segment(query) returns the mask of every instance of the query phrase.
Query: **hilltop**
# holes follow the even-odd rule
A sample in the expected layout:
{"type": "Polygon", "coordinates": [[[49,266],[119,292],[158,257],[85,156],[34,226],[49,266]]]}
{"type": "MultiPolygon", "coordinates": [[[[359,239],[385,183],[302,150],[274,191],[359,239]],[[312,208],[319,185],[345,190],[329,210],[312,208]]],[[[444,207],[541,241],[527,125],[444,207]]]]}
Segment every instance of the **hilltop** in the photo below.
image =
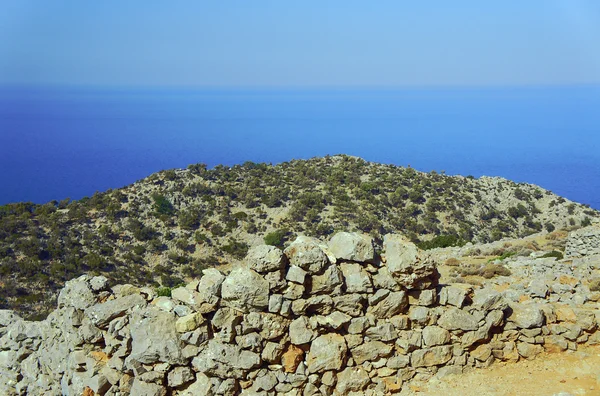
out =
{"type": "Polygon", "coordinates": [[[441,172],[422,173],[411,168],[367,162],[357,157],[339,155],[307,160],[296,160],[275,165],[248,162],[234,167],[218,166],[211,170],[202,164],[191,165],[186,169],[164,170],[123,188],[107,191],[76,201],[65,200],[39,205],[28,203],[11,204],[0,207],[0,307],[14,309],[28,318],[43,317],[55,303],[57,292],[66,281],[85,273],[108,276],[110,282],[172,287],[201,276],[203,268],[217,267],[225,270],[242,259],[250,247],[264,243],[283,247],[301,233],[324,240],[339,231],[359,231],[373,235],[376,248],[381,249],[381,237],[388,233],[400,233],[423,248],[461,246],[468,242],[483,243],[584,226],[599,218],[599,212],[556,195],[538,186],[492,177],[449,176],[441,172]]]}

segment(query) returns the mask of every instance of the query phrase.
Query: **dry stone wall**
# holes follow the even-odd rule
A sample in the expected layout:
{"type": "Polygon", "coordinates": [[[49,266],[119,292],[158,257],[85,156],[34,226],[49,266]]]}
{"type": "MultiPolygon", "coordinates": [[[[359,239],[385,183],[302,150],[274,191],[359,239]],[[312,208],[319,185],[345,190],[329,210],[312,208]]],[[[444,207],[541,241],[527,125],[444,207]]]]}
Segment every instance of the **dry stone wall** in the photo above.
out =
{"type": "Polygon", "coordinates": [[[600,255],[600,225],[593,225],[569,233],[566,246],[565,253],[566,257],[575,257],[600,255]]]}
{"type": "Polygon", "coordinates": [[[0,311],[0,394],[91,395],[384,395],[398,392],[412,381],[419,381],[489,365],[496,361],[512,362],[535,357],[543,351],[575,350],[580,343],[599,343],[597,298],[589,294],[581,305],[547,300],[545,294],[519,302],[492,287],[480,288],[462,284],[438,285],[438,272],[425,253],[397,235],[385,236],[382,256],[376,255],[371,238],[360,233],[339,233],[327,244],[301,236],[283,252],[272,246],[252,247],[243,265],[224,275],[216,269],[205,270],[202,278],[172,291],[171,297],[156,296],[153,290],[125,285],[109,287],[106,278],[83,276],[68,282],[60,294],[58,309],[42,322],[26,322],[10,311],[0,311]]]}

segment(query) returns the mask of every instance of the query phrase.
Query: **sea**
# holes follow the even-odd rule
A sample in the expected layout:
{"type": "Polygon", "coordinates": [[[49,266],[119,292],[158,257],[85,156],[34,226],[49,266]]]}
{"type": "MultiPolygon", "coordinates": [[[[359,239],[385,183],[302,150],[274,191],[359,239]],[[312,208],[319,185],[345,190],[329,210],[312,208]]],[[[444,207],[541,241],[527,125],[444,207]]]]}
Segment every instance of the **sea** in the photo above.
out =
{"type": "Polygon", "coordinates": [[[76,199],[109,189],[123,187],[162,169],[181,168],[194,163],[234,165],[248,161],[274,163],[325,155],[344,154],[358,156],[370,161],[407,166],[426,172],[433,170],[452,175],[499,176],[519,182],[534,183],[572,200],[600,209],[600,85],[526,87],[361,89],[197,89],[74,87],[0,87],[0,204],[22,201],[40,203],[67,198],[76,199]]]}

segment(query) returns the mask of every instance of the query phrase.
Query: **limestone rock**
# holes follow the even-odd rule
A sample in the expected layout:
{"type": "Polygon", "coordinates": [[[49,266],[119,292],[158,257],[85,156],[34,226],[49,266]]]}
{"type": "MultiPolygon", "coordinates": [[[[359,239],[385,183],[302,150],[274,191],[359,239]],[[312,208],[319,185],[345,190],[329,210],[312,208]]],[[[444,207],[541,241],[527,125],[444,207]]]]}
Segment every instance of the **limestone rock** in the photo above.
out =
{"type": "Polygon", "coordinates": [[[449,361],[452,357],[452,346],[448,345],[440,346],[429,348],[417,350],[412,353],[411,358],[411,365],[414,367],[427,367],[439,365],[443,364],[449,361]]]}
{"type": "Polygon", "coordinates": [[[341,395],[346,395],[352,392],[362,392],[371,381],[368,373],[361,367],[348,367],[340,373],[338,373],[337,378],[336,391],[341,395]]]}
{"type": "Polygon", "coordinates": [[[58,298],[58,307],[73,307],[77,309],[83,310],[91,306],[96,303],[96,297],[91,288],[88,282],[89,277],[86,274],[77,278],[66,282],[64,287],[60,292],[58,298]]]}
{"type": "Polygon", "coordinates": [[[368,293],[373,291],[372,283],[369,274],[365,270],[360,264],[352,263],[341,263],[340,268],[344,277],[346,288],[346,293],[368,293]]]}
{"type": "Polygon", "coordinates": [[[305,316],[301,316],[290,323],[289,330],[289,334],[291,342],[296,345],[300,345],[308,343],[315,339],[316,335],[310,327],[308,320],[305,316]]]}
{"type": "Polygon", "coordinates": [[[330,293],[334,291],[338,286],[342,285],[344,281],[342,273],[339,268],[335,265],[330,265],[325,271],[322,275],[313,275],[311,278],[311,293],[330,293]]]}
{"type": "Polygon", "coordinates": [[[423,329],[422,336],[423,342],[426,347],[442,345],[446,344],[450,342],[450,333],[446,329],[436,326],[428,326],[423,329]]]}
{"type": "Polygon", "coordinates": [[[311,274],[316,274],[321,272],[325,268],[329,261],[327,255],[319,245],[318,241],[312,238],[301,235],[285,249],[284,254],[288,257],[290,264],[295,265],[307,271],[311,274]]]}
{"type": "Polygon", "coordinates": [[[339,232],[332,237],[328,245],[330,252],[338,259],[359,262],[372,262],[375,257],[375,253],[373,245],[373,238],[368,235],[359,233],[339,232]]]}
{"type": "Polygon", "coordinates": [[[168,385],[171,387],[179,387],[190,382],[196,378],[191,368],[187,367],[175,367],[168,375],[168,385]]]}
{"type": "Polygon", "coordinates": [[[361,364],[366,361],[374,361],[379,359],[379,358],[388,356],[391,354],[393,347],[387,344],[380,341],[370,341],[362,344],[356,347],[351,350],[352,357],[356,364],[361,364]]]}
{"type": "Polygon", "coordinates": [[[244,260],[249,269],[253,270],[259,273],[265,273],[275,271],[282,269],[285,263],[283,252],[275,246],[264,245],[260,245],[251,248],[248,252],[244,260]]]}
{"type": "Polygon", "coordinates": [[[374,315],[375,317],[380,319],[389,318],[405,311],[408,306],[408,299],[405,291],[400,291],[398,292],[392,292],[386,295],[382,300],[378,302],[373,306],[369,308],[368,312],[374,315]]]}
{"type": "Polygon", "coordinates": [[[225,280],[222,285],[222,297],[228,306],[237,310],[244,312],[267,310],[269,300],[269,285],[267,281],[256,272],[246,268],[240,267],[233,270],[225,280]]]}
{"type": "Polygon", "coordinates": [[[544,324],[545,318],[543,311],[537,304],[513,304],[510,306],[512,311],[508,318],[509,321],[514,323],[518,328],[525,329],[529,329],[542,326],[544,324]]]}
{"type": "Polygon", "coordinates": [[[438,320],[437,323],[439,326],[447,330],[454,330],[473,331],[479,328],[478,320],[466,311],[456,308],[450,308],[443,313],[438,320]]]}
{"type": "Polygon", "coordinates": [[[385,253],[386,265],[392,277],[401,285],[408,288],[424,288],[437,283],[437,271],[434,265],[426,260],[424,256],[414,244],[405,240],[402,236],[393,234],[388,234],[384,236],[383,246],[385,253]]]}
{"type": "Polygon", "coordinates": [[[131,347],[131,353],[128,359],[138,361],[145,364],[149,364],[159,362],[163,362],[177,365],[184,363],[182,352],[183,345],[175,328],[175,315],[154,308],[152,309],[148,308],[134,312],[130,323],[132,340],[131,347]]]}
{"type": "Polygon", "coordinates": [[[309,373],[319,373],[331,370],[340,370],[344,364],[347,352],[347,346],[343,336],[333,333],[325,334],[317,338],[312,342],[307,359],[307,365],[309,373]]]}
{"type": "Polygon", "coordinates": [[[226,277],[218,270],[213,268],[209,268],[202,271],[203,275],[199,281],[197,289],[201,297],[204,297],[205,302],[209,300],[205,296],[213,296],[220,297],[222,284],[225,280],[226,277]]]}
{"type": "Polygon", "coordinates": [[[127,296],[108,301],[104,303],[94,305],[87,308],[84,312],[85,316],[87,316],[93,324],[101,328],[105,327],[115,318],[124,315],[126,311],[137,306],[142,307],[146,305],[146,301],[140,294],[133,294],[127,296]]]}

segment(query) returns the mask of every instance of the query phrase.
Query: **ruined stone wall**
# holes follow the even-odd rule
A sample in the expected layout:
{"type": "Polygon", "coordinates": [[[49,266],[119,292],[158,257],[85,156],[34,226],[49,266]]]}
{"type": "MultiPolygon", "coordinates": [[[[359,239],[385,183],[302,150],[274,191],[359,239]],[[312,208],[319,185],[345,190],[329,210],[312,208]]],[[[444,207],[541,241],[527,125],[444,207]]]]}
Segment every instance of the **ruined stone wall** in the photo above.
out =
{"type": "MultiPolygon", "coordinates": [[[[543,351],[575,350],[580,343],[598,343],[600,332],[596,332],[598,320],[597,295],[588,292],[584,304],[566,304],[546,298],[550,292],[515,297],[490,287],[481,288],[460,284],[439,286],[436,268],[424,253],[398,235],[386,235],[382,257],[376,254],[369,236],[351,233],[336,234],[327,245],[301,236],[283,252],[271,246],[258,246],[250,250],[244,264],[225,275],[215,269],[205,270],[202,279],[172,291],[171,297],[156,296],[154,290],[126,285],[110,287],[105,278],[84,276],[69,282],[60,293],[58,309],[42,322],[26,322],[9,311],[0,311],[0,394],[129,395],[332,395],[383,395],[397,392],[412,381],[419,381],[489,365],[495,362],[533,358],[543,351]]],[[[578,287],[567,292],[577,293],[578,287]]]]}
{"type": "Polygon", "coordinates": [[[600,225],[594,225],[570,232],[566,244],[565,255],[567,257],[576,257],[598,255],[600,254],[600,225]]]}

